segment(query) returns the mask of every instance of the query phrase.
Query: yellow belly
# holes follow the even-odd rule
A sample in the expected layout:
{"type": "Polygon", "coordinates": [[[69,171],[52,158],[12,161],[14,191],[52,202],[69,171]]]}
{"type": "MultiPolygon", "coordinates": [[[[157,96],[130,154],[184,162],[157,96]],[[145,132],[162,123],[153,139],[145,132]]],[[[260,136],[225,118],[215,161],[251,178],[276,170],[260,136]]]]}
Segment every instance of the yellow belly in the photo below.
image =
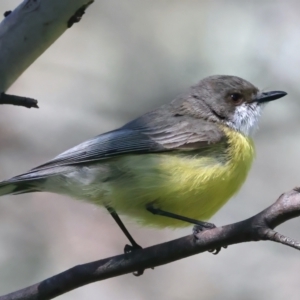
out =
{"type": "Polygon", "coordinates": [[[224,128],[228,141],[224,160],[217,159],[216,154],[201,156],[171,152],[159,154],[130,155],[121,157],[115,160],[115,166],[123,174],[110,183],[105,199],[119,213],[133,217],[145,225],[159,227],[183,227],[191,224],[161,216],[153,215],[144,208],[151,202],[155,206],[167,211],[200,220],[207,220],[229,200],[239,189],[245,180],[252,163],[254,155],[254,146],[252,140],[235,131],[224,128]]]}

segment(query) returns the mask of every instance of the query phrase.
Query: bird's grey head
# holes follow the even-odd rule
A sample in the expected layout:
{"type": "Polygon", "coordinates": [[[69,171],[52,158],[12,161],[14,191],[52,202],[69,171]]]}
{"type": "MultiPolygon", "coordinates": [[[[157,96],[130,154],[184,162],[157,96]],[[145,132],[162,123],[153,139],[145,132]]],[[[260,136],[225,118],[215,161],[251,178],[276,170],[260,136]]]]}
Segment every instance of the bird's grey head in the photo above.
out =
{"type": "Polygon", "coordinates": [[[215,122],[220,122],[246,135],[250,134],[256,126],[263,107],[265,103],[285,96],[286,92],[278,91],[262,92],[251,83],[241,78],[235,76],[215,75],[203,79],[196,85],[192,87],[188,94],[183,97],[176,99],[174,103],[178,110],[186,115],[190,115],[197,118],[203,118],[215,122]],[[175,103],[180,104],[179,107],[175,103]]]}

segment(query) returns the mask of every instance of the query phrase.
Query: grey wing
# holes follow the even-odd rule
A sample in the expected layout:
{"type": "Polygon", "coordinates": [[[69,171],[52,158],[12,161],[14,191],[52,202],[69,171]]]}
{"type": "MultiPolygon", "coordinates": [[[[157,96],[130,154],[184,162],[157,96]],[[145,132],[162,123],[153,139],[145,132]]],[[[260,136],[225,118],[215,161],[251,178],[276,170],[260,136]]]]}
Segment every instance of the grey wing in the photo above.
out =
{"type": "Polygon", "coordinates": [[[155,152],[163,150],[162,146],[150,139],[144,134],[138,131],[129,130],[120,128],[120,129],[97,136],[78,145],[64,152],[57,156],[52,160],[42,165],[37,167],[33,170],[49,167],[58,166],[78,164],[89,162],[97,161],[123,154],[134,153],[140,153],[155,152]]]}
{"type": "Polygon", "coordinates": [[[211,144],[221,143],[226,141],[226,137],[223,130],[215,123],[203,119],[195,118],[189,116],[169,114],[163,111],[155,111],[144,115],[140,118],[136,119],[122,127],[125,129],[137,130],[148,136],[148,138],[162,146],[164,151],[171,150],[197,150],[211,144]]]}
{"type": "Polygon", "coordinates": [[[97,136],[74,147],[62,153],[49,162],[34,169],[34,170],[49,167],[86,163],[98,161],[116,156],[135,153],[138,154],[169,151],[182,150],[194,150],[205,147],[210,144],[217,143],[223,141],[225,137],[223,131],[213,123],[202,120],[184,117],[180,118],[173,117],[166,121],[158,118],[152,118],[153,122],[147,122],[146,114],[144,116],[135,120],[116,130],[97,136]]]}
{"type": "Polygon", "coordinates": [[[141,132],[128,129],[121,128],[116,130],[102,134],[84,142],[60,154],[50,161],[37,167],[36,167],[25,173],[14,177],[8,181],[11,182],[23,181],[40,179],[65,171],[66,167],[86,163],[91,163],[124,154],[133,153],[146,153],[162,151],[165,149],[161,145],[153,140],[149,139],[149,137],[141,132]]]}
{"type": "Polygon", "coordinates": [[[33,169],[26,173],[12,178],[15,181],[43,178],[60,171],[67,166],[77,165],[85,163],[91,163],[121,155],[128,154],[138,154],[159,152],[172,151],[187,151],[200,149],[209,145],[224,141],[224,134],[222,130],[213,123],[200,119],[181,117],[173,117],[166,120],[156,115],[152,116],[150,113],[129,123],[118,129],[95,137],[80,144],[62,153],[50,161],[33,169]]]}

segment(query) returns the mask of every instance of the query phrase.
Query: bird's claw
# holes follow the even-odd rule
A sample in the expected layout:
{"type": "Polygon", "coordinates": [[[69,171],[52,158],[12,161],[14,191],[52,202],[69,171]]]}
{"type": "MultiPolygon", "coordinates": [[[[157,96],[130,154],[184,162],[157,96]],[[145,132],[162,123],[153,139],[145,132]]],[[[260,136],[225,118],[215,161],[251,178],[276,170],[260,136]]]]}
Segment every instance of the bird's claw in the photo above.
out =
{"type": "Polygon", "coordinates": [[[130,245],[126,244],[124,248],[124,252],[125,254],[133,252],[133,251],[142,249],[142,248],[141,246],[137,244],[133,245],[130,245]]]}
{"type": "MultiPolygon", "coordinates": [[[[141,246],[137,244],[131,245],[126,244],[124,248],[124,253],[127,254],[137,250],[143,249],[142,248],[141,246]]],[[[142,270],[138,270],[134,272],[133,271],[133,275],[137,277],[143,275],[143,274],[145,270],[143,268],[142,270]]]]}
{"type": "MultiPolygon", "coordinates": [[[[200,231],[201,232],[215,228],[217,227],[212,223],[205,223],[205,226],[201,225],[195,225],[193,228],[193,233],[196,238],[197,238],[196,233],[197,235],[200,231]]],[[[217,255],[221,250],[222,248],[226,249],[227,247],[228,246],[223,246],[221,247],[216,247],[218,248],[208,250],[208,252],[212,253],[213,255],[217,255]]]]}

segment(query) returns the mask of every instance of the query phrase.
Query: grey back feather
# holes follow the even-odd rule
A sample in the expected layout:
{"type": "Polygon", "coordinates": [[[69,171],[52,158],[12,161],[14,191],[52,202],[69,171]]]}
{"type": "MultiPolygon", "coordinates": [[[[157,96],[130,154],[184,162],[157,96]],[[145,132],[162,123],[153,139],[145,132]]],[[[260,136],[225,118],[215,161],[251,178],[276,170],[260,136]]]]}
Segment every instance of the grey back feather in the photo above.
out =
{"type": "Polygon", "coordinates": [[[12,182],[41,179],[67,170],[69,166],[92,163],[122,155],[129,154],[140,154],[171,151],[190,151],[205,148],[209,145],[224,142],[225,138],[223,131],[213,122],[209,122],[203,119],[197,119],[189,116],[175,115],[170,115],[170,109],[166,115],[162,109],[145,114],[141,117],[130,122],[120,128],[113,131],[102,134],[84,142],[62,153],[50,161],[35,168],[24,174],[11,178],[8,182],[12,182]]]}

